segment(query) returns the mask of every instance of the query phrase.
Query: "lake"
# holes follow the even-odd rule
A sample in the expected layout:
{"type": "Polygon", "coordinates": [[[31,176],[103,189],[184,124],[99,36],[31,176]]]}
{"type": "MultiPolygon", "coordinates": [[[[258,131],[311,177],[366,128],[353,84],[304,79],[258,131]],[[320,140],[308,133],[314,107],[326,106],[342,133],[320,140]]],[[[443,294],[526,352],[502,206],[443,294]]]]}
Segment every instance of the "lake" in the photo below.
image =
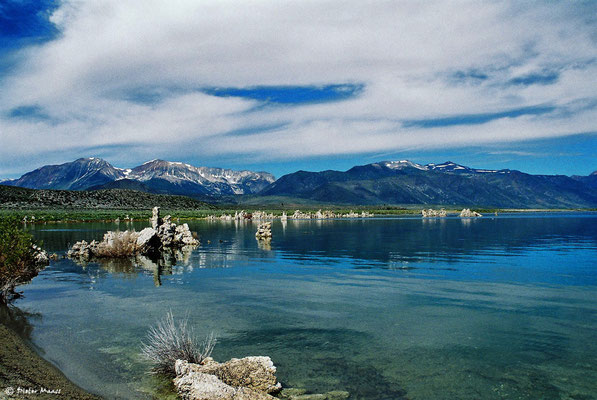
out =
{"type": "MultiPolygon", "coordinates": [[[[273,221],[271,246],[255,241],[256,222],[197,221],[189,223],[203,244],[191,253],[181,254],[175,265],[157,268],[149,262],[114,261],[81,265],[69,260],[55,261],[24,289],[25,297],[15,303],[25,314],[32,342],[75,383],[108,399],[166,398],[172,386],[147,374],[148,366],[139,356],[139,349],[149,327],[171,310],[177,318],[186,315],[200,337],[214,331],[219,340],[212,357],[219,361],[250,355],[270,355],[278,369],[278,377],[285,387],[306,388],[311,394],[344,389],[355,399],[597,399],[597,213],[549,213],[488,216],[477,219],[423,219],[416,217],[341,220],[273,221]]],[[[148,223],[100,223],[31,225],[30,230],[48,251],[63,254],[74,241],[100,239],[107,230],[146,227],[148,223]]]]}

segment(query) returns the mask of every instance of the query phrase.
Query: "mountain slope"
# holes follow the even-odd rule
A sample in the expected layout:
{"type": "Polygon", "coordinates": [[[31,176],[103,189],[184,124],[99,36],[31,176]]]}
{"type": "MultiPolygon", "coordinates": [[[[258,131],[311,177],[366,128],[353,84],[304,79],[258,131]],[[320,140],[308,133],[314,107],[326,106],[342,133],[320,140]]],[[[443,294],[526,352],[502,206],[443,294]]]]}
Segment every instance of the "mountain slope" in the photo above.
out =
{"type": "Polygon", "coordinates": [[[159,193],[213,195],[226,195],[256,193],[275,181],[273,175],[263,172],[241,171],[235,171],[228,169],[201,167],[195,167],[191,165],[178,162],[172,162],[161,160],[152,160],[132,169],[127,178],[141,182],[151,189],[159,193]]]}
{"type": "Polygon", "coordinates": [[[259,194],[270,196],[291,196],[321,202],[356,204],[425,204],[468,205],[492,207],[528,208],[573,207],[597,207],[597,189],[584,181],[565,176],[531,175],[517,171],[473,169],[450,162],[435,164],[421,165],[404,160],[395,162],[387,161],[354,167],[344,172],[336,171],[310,172],[301,171],[283,176],[259,194]]]}
{"type": "Polygon", "coordinates": [[[103,159],[97,158],[81,158],[72,162],[56,165],[50,165],[42,167],[25,174],[19,179],[3,182],[4,185],[16,186],[35,189],[56,189],[83,190],[91,186],[104,184],[125,177],[124,171],[114,167],[103,159]]]}
{"type": "Polygon", "coordinates": [[[2,182],[1,184],[36,189],[98,190],[102,189],[121,188],[140,190],[153,193],[212,196],[257,193],[275,180],[272,174],[263,172],[241,171],[217,168],[197,167],[187,164],[158,160],[153,160],[131,169],[122,169],[114,167],[104,160],[97,158],[82,158],[69,163],[45,166],[24,175],[19,179],[2,182]]]}
{"type": "Polygon", "coordinates": [[[95,209],[150,209],[155,206],[171,209],[198,209],[213,208],[211,205],[183,196],[159,195],[130,190],[114,189],[110,190],[88,191],[54,190],[40,190],[0,185],[0,203],[4,209],[39,209],[52,208],[95,209]]]}

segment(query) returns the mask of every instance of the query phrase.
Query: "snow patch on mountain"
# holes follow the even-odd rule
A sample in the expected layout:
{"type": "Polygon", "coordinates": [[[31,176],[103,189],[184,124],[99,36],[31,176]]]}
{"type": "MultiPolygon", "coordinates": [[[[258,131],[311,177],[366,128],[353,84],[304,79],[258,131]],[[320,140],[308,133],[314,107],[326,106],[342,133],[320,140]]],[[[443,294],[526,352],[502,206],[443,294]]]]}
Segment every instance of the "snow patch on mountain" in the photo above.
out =
{"type": "Polygon", "coordinates": [[[402,169],[407,167],[411,167],[416,168],[421,170],[425,170],[429,169],[425,166],[412,162],[408,160],[401,160],[399,161],[388,161],[382,162],[383,165],[390,169],[402,169]]]}

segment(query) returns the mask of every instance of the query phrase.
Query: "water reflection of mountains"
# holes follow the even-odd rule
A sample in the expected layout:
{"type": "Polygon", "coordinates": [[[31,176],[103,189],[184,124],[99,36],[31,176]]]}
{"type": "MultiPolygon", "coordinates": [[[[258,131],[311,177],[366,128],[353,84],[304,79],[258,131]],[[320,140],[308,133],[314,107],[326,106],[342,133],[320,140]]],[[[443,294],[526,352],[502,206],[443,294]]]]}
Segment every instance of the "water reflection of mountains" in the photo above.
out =
{"type": "Polygon", "coordinates": [[[397,268],[408,268],[408,262],[455,262],[485,254],[517,255],[538,248],[547,248],[554,251],[565,251],[568,247],[581,246],[585,248],[597,248],[597,214],[587,215],[531,217],[524,216],[470,219],[449,218],[445,219],[395,219],[359,221],[329,221],[319,224],[307,221],[297,224],[290,222],[282,237],[274,231],[273,248],[285,251],[283,257],[308,260],[317,257],[358,259],[397,268]]]}

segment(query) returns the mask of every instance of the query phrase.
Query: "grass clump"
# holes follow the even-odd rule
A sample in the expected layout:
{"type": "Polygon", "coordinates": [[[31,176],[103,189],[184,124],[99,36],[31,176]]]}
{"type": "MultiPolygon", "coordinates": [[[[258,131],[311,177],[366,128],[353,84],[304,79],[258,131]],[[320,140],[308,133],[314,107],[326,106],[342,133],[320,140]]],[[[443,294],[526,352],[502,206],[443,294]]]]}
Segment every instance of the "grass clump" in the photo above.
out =
{"type": "Polygon", "coordinates": [[[39,273],[39,267],[35,257],[35,251],[32,236],[21,229],[21,223],[14,218],[4,218],[0,220],[0,303],[6,303],[15,295],[14,290],[15,286],[29,281],[39,273]]]}
{"type": "Polygon", "coordinates": [[[119,258],[134,255],[136,251],[136,242],[138,237],[138,233],[134,231],[127,231],[121,232],[122,231],[110,232],[104,237],[104,241],[99,243],[94,253],[98,257],[106,257],[119,258]]]}
{"type": "Polygon", "coordinates": [[[193,328],[188,326],[188,316],[177,322],[175,322],[172,312],[170,310],[163,319],[159,320],[156,325],[149,330],[147,337],[147,341],[143,343],[141,353],[143,357],[152,363],[152,372],[167,375],[175,375],[174,369],[176,360],[182,360],[198,364],[203,362],[206,358],[210,356],[217,342],[213,332],[207,336],[203,342],[200,342],[194,332],[193,328]]]}

